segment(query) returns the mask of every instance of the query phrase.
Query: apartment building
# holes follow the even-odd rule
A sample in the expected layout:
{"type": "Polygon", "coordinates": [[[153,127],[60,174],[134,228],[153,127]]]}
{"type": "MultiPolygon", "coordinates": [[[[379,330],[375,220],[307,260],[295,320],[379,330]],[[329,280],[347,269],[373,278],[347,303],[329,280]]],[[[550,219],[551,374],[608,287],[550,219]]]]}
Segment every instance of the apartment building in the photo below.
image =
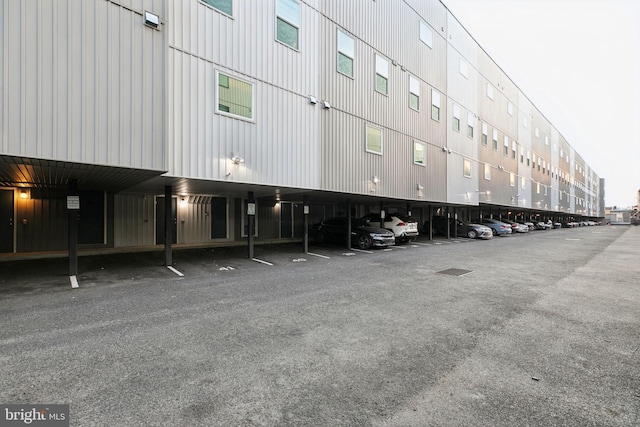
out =
{"type": "Polygon", "coordinates": [[[302,240],[307,224],[334,215],[360,216],[380,209],[413,215],[421,222],[433,215],[446,213],[465,217],[492,216],[561,218],[604,217],[603,181],[516,85],[488,55],[439,0],[38,0],[26,1],[0,0],[0,253],[64,251],[69,247],[69,236],[77,234],[78,248],[131,248],[179,245],[218,245],[242,242],[302,240]]]}

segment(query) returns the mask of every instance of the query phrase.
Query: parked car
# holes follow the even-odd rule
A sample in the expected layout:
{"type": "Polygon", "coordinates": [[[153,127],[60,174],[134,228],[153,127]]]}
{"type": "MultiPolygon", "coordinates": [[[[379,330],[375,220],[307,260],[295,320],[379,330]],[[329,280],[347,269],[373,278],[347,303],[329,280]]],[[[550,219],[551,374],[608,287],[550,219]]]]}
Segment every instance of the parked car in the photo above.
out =
{"type": "Polygon", "coordinates": [[[484,225],[492,229],[493,236],[502,236],[512,234],[512,228],[509,224],[493,219],[483,218],[477,222],[484,225]]]}
{"type": "Polygon", "coordinates": [[[523,224],[527,226],[529,229],[531,231],[535,229],[535,226],[533,222],[524,222],[523,224]]]}
{"type": "MultiPolygon", "coordinates": [[[[387,247],[395,244],[395,236],[391,231],[377,227],[370,226],[364,222],[351,219],[351,244],[356,246],[361,249],[368,249],[372,247],[387,247]]],[[[310,231],[311,236],[320,244],[327,242],[344,243],[348,226],[348,219],[344,217],[334,217],[326,219],[319,223],[312,225],[310,231]]]]}
{"type": "Polygon", "coordinates": [[[512,232],[516,232],[521,233],[529,232],[530,230],[528,226],[524,224],[522,224],[508,220],[503,220],[501,221],[507,224],[509,224],[512,228],[512,232]]]}
{"type": "MultiPolygon", "coordinates": [[[[455,221],[457,236],[465,236],[474,239],[476,238],[487,239],[493,238],[493,234],[491,229],[483,225],[460,220],[456,220],[450,217],[450,229],[449,227],[450,234],[453,234],[453,226],[455,221]]],[[[435,216],[433,219],[433,224],[431,228],[434,234],[445,235],[447,234],[447,217],[439,217],[435,216]]],[[[425,221],[422,229],[428,231],[430,226],[429,221],[425,221]]]]}
{"type": "MultiPolygon", "coordinates": [[[[384,217],[384,228],[393,232],[397,243],[405,243],[418,236],[419,234],[417,221],[410,218],[401,216],[398,214],[390,214],[384,217]]],[[[373,226],[379,226],[380,222],[380,213],[371,213],[359,219],[373,226]]]]}

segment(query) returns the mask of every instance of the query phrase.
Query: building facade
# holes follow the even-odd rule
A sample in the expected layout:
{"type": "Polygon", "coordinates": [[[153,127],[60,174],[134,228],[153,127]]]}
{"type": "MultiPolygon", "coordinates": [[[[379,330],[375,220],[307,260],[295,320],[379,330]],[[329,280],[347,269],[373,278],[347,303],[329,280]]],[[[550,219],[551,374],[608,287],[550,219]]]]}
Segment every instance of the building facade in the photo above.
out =
{"type": "Polygon", "coordinates": [[[245,241],[252,233],[257,241],[301,240],[307,224],[334,215],[360,216],[381,209],[415,216],[421,223],[433,215],[449,214],[471,219],[483,216],[519,218],[603,218],[603,181],[516,85],[488,55],[440,1],[434,0],[71,0],[0,1],[0,197],[0,253],[62,251],[68,247],[70,209],[77,213],[79,248],[132,248],[165,245],[169,234],[174,244],[232,244],[245,241]]]}

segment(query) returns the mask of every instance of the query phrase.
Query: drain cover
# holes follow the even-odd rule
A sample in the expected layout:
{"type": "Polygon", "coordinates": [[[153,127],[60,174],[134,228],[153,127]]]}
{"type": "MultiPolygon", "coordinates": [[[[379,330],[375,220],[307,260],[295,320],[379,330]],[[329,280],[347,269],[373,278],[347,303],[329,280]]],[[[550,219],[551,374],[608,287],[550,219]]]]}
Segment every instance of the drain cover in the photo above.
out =
{"type": "Polygon", "coordinates": [[[443,274],[455,276],[462,276],[468,274],[472,272],[471,270],[462,269],[454,268],[444,270],[436,272],[439,274],[443,274]]]}

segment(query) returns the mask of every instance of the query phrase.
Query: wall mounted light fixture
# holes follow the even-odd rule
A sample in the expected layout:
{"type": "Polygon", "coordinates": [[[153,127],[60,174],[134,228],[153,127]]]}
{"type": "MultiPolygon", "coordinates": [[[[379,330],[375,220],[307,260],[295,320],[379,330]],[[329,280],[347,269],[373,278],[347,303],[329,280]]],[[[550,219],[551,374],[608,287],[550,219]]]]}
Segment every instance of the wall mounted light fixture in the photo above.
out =
{"type": "Polygon", "coordinates": [[[234,164],[238,165],[242,163],[244,163],[245,159],[240,156],[236,154],[231,159],[231,160],[234,164]]]}
{"type": "Polygon", "coordinates": [[[145,25],[146,25],[153,28],[158,28],[160,22],[159,17],[159,16],[147,11],[145,11],[144,16],[144,21],[145,25]]]}
{"type": "Polygon", "coordinates": [[[29,193],[27,189],[21,189],[19,193],[19,198],[22,199],[29,199],[29,193]]]}
{"type": "Polygon", "coordinates": [[[380,181],[378,177],[377,176],[373,176],[372,179],[372,183],[377,185],[380,181]]]}

